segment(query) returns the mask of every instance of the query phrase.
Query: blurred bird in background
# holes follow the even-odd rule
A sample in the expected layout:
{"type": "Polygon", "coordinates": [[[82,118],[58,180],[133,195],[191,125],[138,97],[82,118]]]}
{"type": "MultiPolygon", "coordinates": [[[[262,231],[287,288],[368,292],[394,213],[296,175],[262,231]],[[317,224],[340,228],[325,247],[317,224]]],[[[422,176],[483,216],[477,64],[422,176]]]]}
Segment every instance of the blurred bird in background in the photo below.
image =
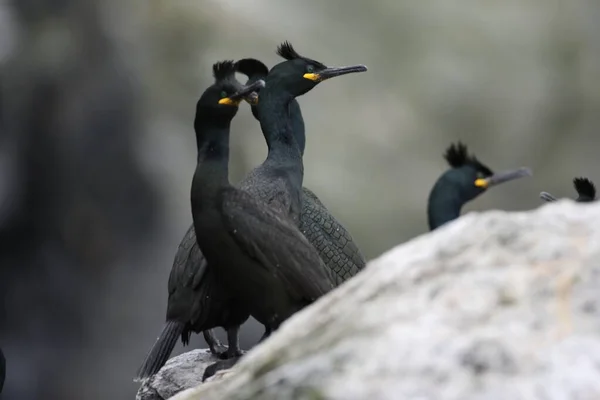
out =
{"type": "MultiPolygon", "coordinates": [[[[573,178],[573,185],[576,191],[578,196],[575,200],[577,202],[583,202],[581,203],[596,201],[596,191],[595,184],[588,178],[581,177],[579,178],[573,178]]],[[[556,197],[551,194],[547,192],[541,192],[539,197],[543,200],[547,202],[552,202],[557,201],[556,197]]]]}

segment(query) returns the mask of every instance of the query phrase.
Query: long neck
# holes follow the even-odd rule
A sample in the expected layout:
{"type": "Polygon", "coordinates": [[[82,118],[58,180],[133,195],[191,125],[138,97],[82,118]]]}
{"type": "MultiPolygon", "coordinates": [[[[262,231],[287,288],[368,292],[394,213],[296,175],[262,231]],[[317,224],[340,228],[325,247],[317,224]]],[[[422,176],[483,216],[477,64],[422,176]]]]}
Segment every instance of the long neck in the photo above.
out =
{"type": "Polygon", "coordinates": [[[295,137],[290,116],[290,103],[294,100],[292,96],[282,91],[278,91],[276,87],[271,90],[267,86],[261,93],[259,104],[257,109],[262,131],[268,146],[268,155],[267,160],[288,164],[302,164],[302,152],[295,137]]]}
{"type": "Polygon", "coordinates": [[[462,200],[458,189],[454,186],[445,181],[442,176],[435,184],[430,193],[428,201],[428,207],[427,211],[429,227],[431,231],[448,222],[452,221],[460,216],[462,206],[464,205],[464,201],[462,200]]]}
{"type": "Polygon", "coordinates": [[[193,180],[192,189],[192,201],[194,201],[194,196],[200,192],[207,194],[213,189],[229,184],[228,175],[229,151],[230,121],[217,123],[213,121],[207,116],[200,115],[196,117],[195,125],[197,146],[198,153],[197,164],[193,180]]]}
{"type": "Polygon", "coordinates": [[[301,156],[305,155],[304,154],[306,142],[305,131],[305,127],[303,118],[300,106],[296,99],[292,99],[289,104],[289,115],[294,136],[299,148],[301,156]]]}

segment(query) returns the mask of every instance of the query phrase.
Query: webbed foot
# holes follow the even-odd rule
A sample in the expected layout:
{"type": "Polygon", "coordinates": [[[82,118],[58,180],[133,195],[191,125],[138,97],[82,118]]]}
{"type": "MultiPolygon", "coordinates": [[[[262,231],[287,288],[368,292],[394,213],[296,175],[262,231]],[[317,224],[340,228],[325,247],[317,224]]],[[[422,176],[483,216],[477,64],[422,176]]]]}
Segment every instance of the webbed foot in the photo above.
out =
{"type": "Polygon", "coordinates": [[[226,370],[234,366],[238,361],[242,357],[233,357],[235,358],[230,358],[226,360],[221,361],[217,361],[217,362],[208,366],[205,370],[202,379],[203,383],[207,379],[215,375],[219,371],[226,370]]]}
{"type": "Polygon", "coordinates": [[[240,357],[244,354],[243,353],[240,348],[234,349],[236,348],[229,348],[225,351],[223,351],[218,354],[217,355],[219,359],[223,360],[227,360],[233,358],[240,357]]]}
{"type": "Polygon", "coordinates": [[[216,356],[220,358],[220,354],[228,351],[228,347],[222,344],[216,337],[212,329],[203,331],[204,338],[208,346],[211,353],[216,356]]]}

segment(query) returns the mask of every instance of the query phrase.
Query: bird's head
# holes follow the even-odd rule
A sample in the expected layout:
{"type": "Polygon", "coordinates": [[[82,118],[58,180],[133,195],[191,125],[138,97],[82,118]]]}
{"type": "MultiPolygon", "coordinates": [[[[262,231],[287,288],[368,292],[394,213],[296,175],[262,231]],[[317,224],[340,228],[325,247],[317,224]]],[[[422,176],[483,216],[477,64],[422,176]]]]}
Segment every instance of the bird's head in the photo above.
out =
{"type": "Polygon", "coordinates": [[[577,197],[576,202],[590,202],[596,200],[596,189],[594,183],[587,178],[581,177],[579,178],[575,178],[573,181],[574,186],[578,194],[578,199],[577,197]]]}
{"type": "Polygon", "coordinates": [[[490,188],[499,184],[527,176],[532,176],[531,170],[527,168],[521,168],[494,173],[490,168],[478,160],[474,155],[470,155],[466,146],[460,142],[449,146],[443,156],[451,167],[442,177],[446,184],[450,184],[458,189],[462,200],[465,202],[472,200],[490,188]]]}
{"type": "MultiPolygon", "coordinates": [[[[578,196],[575,200],[577,202],[590,202],[595,201],[596,197],[596,190],[595,186],[593,182],[587,178],[581,177],[573,179],[573,184],[578,196]]],[[[557,201],[557,198],[553,195],[547,192],[541,192],[540,197],[543,201],[548,202],[552,202],[557,201]]]]}
{"type": "MultiPolygon", "coordinates": [[[[237,72],[244,74],[248,77],[246,84],[247,86],[253,84],[259,80],[266,80],[269,70],[267,66],[259,60],[251,58],[245,58],[237,61],[235,64],[237,72]]],[[[258,112],[256,106],[258,104],[259,96],[257,95],[247,100],[251,105],[252,115],[259,121],[258,112]]]]}
{"type": "Polygon", "coordinates": [[[213,64],[213,75],[216,81],[204,91],[197,103],[197,115],[210,116],[213,120],[217,120],[225,122],[230,122],[236,115],[240,103],[243,99],[252,104],[258,96],[257,92],[265,85],[264,81],[259,79],[248,85],[243,85],[236,80],[235,76],[236,68],[233,61],[223,61],[213,64]]]}
{"type": "Polygon", "coordinates": [[[367,72],[367,67],[363,65],[358,65],[339,67],[329,67],[318,61],[301,56],[293,47],[290,43],[286,41],[277,47],[277,54],[286,60],[274,66],[270,71],[265,81],[267,85],[275,85],[277,88],[286,92],[293,97],[301,96],[311,90],[322,81],[332,78],[352,73],[367,72]]]}

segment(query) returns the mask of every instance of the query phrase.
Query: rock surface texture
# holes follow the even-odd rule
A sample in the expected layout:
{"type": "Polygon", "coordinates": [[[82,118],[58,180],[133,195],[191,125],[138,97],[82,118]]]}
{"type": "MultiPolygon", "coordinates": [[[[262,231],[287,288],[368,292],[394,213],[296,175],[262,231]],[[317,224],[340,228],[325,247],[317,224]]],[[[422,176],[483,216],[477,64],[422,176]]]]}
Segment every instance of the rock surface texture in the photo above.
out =
{"type": "Polygon", "coordinates": [[[170,398],[181,391],[199,385],[202,381],[204,370],[207,366],[217,361],[217,358],[212,355],[207,348],[200,350],[193,350],[170,359],[165,365],[157,374],[143,382],[136,396],[136,400],[165,400],[170,398]]]}
{"type": "Polygon", "coordinates": [[[562,201],[530,212],[517,213],[493,212],[467,215],[433,233],[424,235],[394,249],[374,261],[360,274],[289,320],[268,340],[248,353],[239,363],[220,379],[179,393],[172,400],[322,399],[517,400],[588,400],[600,398],[600,205],[577,205],[569,201],[562,201]]]}

